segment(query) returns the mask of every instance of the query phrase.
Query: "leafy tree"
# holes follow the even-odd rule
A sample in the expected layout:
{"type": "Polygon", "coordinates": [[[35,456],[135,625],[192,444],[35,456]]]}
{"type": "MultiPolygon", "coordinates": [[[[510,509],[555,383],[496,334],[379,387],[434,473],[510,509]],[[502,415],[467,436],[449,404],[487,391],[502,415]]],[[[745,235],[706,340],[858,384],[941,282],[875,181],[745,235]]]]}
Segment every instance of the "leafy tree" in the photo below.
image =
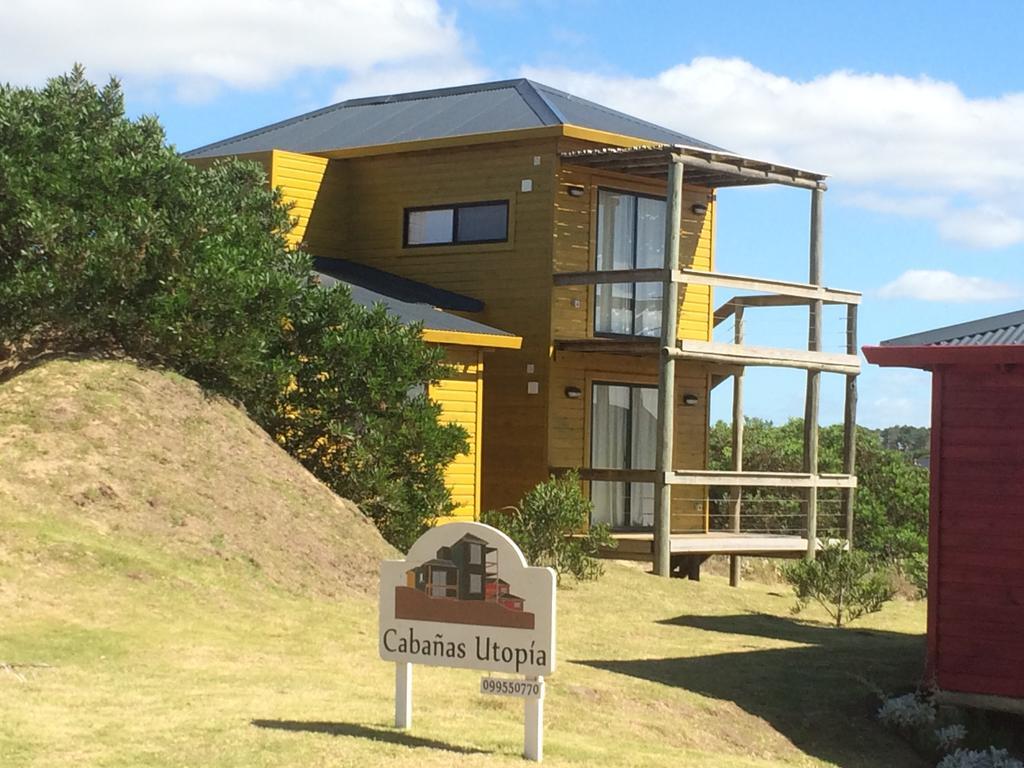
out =
{"type": "Polygon", "coordinates": [[[911,461],[915,461],[930,454],[930,429],[926,427],[918,427],[906,425],[897,425],[879,430],[879,435],[884,447],[901,452],[908,457],[911,461]]]}
{"type": "Polygon", "coordinates": [[[868,613],[876,612],[896,594],[891,578],[874,567],[870,558],[864,551],[847,550],[843,544],[833,543],[820,550],[816,560],[802,560],[783,568],[783,576],[794,588],[798,600],[795,611],[799,612],[812,601],[819,603],[833,619],[835,626],[839,627],[868,613]]]}
{"type": "MultiPolygon", "coordinates": [[[[885,447],[878,432],[858,426],[856,468],[858,478],[854,514],[854,541],[856,547],[898,568],[926,552],[928,511],[928,472],[910,462],[905,454],[885,447]]],[[[744,432],[744,468],[751,471],[801,472],[803,452],[803,419],[792,419],[781,425],[760,419],[747,418],[744,432]]],[[[803,530],[805,522],[800,493],[783,489],[744,489],[743,503],[766,532],[794,532],[803,530]]],[[[842,472],[842,425],[821,428],[819,435],[819,460],[821,471],[835,473],[842,472]]],[[[710,466],[714,469],[730,469],[732,465],[731,426],[719,421],[710,430],[710,466]]],[[[822,490],[819,494],[822,534],[843,535],[844,527],[838,513],[840,496],[839,492],[822,490]]],[[[724,525],[727,521],[721,516],[713,519],[724,525]]]]}
{"type": "Polygon", "coordinates": [[[584,496],[578,473],[570,472],[539,484],[525,495],[519,506],[484,513],[482,521],[505,532],[519,545],[528,561],[533,565],[549,566],[555,569],[560,581],[562,574],[569,574],[580,580],[597,579],[604,571],[598,556],[599,549],[615,547],[606,525],[588,525],[592,510],[591,502],[584,496]]]}
{"type": "Polygon", "coordinates": [[[440,352],[422,343],[418,327],[403,327],[381,309],[369,311],[353,303],[345,290],[323,291],[312,278],[310,257],[288,246],[289,213],[257,164],[223,161],[204,171],[182,160],[168,144],[156,118],[126,119],[121,89],[114,79],[98,90],[77,66],[70,74],[50,80],[41,90],[0,86],[0,354],[22,361],[42,352],[116,351],[148,363],[168,366],[212,390],[241,401],[262,426],[331,488],[362,505],[393,544],[406,547],[430,520],[452,508],[442,470],[466,445],[462,427],[438,424],[439,408],[426,397],[408,395],[444,375],[440,352]]]}

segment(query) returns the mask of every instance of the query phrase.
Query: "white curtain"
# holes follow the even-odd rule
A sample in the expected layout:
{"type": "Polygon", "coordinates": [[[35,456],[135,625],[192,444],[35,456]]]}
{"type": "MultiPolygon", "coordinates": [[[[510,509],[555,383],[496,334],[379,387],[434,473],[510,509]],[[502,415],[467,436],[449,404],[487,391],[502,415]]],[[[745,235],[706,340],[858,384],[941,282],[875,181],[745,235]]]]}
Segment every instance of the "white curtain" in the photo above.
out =
{"type": "MultiPolygon", "coordinates": [[[[596,257],[596,270],[632,269],[635,247],[635,224],[637,198],[632,195],[603,190],[599,191],[596,257]]],[[[595,331],[604,333],[631,334],[633,321],[633,293],[631,284],[606,284],[596,286],[595,331]]]]}
{"type": "MultiPolygon", "coordinates": [[[[591,468],[620,469],[628,468],[628,453],[630,397],[630,387],[595,383],[592,388],[591,433],[591,468]]],[[[616,528],[628,525],[626,518],[625,487],[624,483],[595,481],[591,483],[591,499],[594,507],[593,523],[605,523],[616,528]]]]}
{"type": "MultiPolygon", "coordinates": [[[[651,198],[637,198],[636,253],[636,268],[661,268],[664,263],[664,250],[666,207],[665,201],[651,198]]],[[[637,283],[635,287],[634,318],[634,327],[632,333],[639,336],[660,336],[662,296],[662,283],[637,283]]]]}
{"type": "MultiPolygon", "coordinates": [[[[650,387],[634,387],[632,391],[631,426],[631,469],[655,469],[656,459],[658,395],[657,389],[650,387]]],[[[655,487],[653,483],[630,483],[630,524],[636,526],[649,527],[654,525],[654,499],[655,487]]]]}
{"type": "MultiPolygon", "coordinates": [[[[592,388],[591,433],[591,467],[609,469],[654,469],[657,437],[657,391],[654,387],[605,384],[594,384],[592,388]]],[[[607,524],[615,528],[652,526],[654,510],[654,484],[599,481],[592,481],[591,486],[591,499],[594,507],[593,522],[607,524]]]]}

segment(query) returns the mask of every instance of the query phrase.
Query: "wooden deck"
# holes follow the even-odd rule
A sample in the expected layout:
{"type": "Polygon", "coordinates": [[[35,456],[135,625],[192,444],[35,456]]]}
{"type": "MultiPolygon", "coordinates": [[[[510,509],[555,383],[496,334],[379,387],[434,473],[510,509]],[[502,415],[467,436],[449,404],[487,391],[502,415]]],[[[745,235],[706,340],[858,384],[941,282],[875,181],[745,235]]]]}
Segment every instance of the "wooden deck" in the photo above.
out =
{"type": "MultiPolygon", "coordinates": [[[[796,558],[806,554],[808,547],[807,539],[801,536],[749,533],[734,533],[717,531],[707,533],[671,534],[671,555],[691,555],[704,557],[712,555],[734,555],[796,558]]],[[[601,556],[614,559],[643,560],[653,560],[653,532],[613,532],[612,536],[618,545],[616,549],[603,551],[601,556]]]]}

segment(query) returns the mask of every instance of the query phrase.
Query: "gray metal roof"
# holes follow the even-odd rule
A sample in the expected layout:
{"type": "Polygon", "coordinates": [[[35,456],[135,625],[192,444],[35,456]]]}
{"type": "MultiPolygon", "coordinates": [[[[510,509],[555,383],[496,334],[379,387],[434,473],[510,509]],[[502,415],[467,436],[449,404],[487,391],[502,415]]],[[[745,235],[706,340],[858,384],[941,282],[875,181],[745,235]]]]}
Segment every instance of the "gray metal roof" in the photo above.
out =
{"type": "Polygon", "coordinates": [[[354,285],[410,304],[426,304],[442,310],[452,310],[462,312],[479,312],[484,310],[484,302],[468,296],[438,288],[424,283],[392,274],[366,265],[340,258],[313,257],[313,270],[350,285],[354,285]]]}
{"type": "Polygon", "coordinates": [[[327,289],[340,284],[347,286],[354,302],[368,308],[381,303],[390,314],[405,324],[421,323],[424,329],[491,335],[501,337],[512,337],[514,334],[440,310],[428,304],[407,302],[339,279],[322,272],[316,272],[321,285],[327,289]]]}
{"type": "Polygon", "coordinates": [[[987,346],[1024,344],[1024,310],[1013,312],[882,341],[881,346],[987,346]]]}
{"type": "Polygon", "coordinates": [[[349,100],[185,152],[185,157],[198,158],[258,152],[274,149],[311,153],[356,147],[519,129],[567,124],[632,136],[643,139],[710,150],[721,150],[708,143],[526,79],[517,79],[450,88],[349,100]]]}

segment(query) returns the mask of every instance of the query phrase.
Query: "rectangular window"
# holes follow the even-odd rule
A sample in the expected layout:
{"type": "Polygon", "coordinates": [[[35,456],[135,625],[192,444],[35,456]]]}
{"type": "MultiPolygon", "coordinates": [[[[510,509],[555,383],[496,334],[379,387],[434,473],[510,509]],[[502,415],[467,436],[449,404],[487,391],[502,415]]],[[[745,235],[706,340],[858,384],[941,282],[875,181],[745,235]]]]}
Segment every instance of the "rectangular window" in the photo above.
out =
{"type": "Polygon", "coordinates": [[[477,544],[469,544],[469,561],[471,565],[478,565],[482,563],[482,546],[477,544]]]}
{"type": "MultiPolygon", "coordinates": [[[[600,189],[598,196],[596,270],[619,270],[663,267],[664,262],[664,246],[666,211],[666,200],[632,193],[600,189]]],[[[623,283],[596,285],[595,318],[595,333],[609,335],[660,336],[662,293],[662,283],[623,283]]]]}
{"type": "Polygon", "coordinates": [[[470,574],[469,579],[469,592],[473,595],[479,595],[483,593],[482,575],[477,574],[470,574]]]}
{"type": "Polygon", "coordinates": [[[448,596],[448,575],[447,571],[431,569],[430,576],[430,595],[434,598],[443,598],[448,596]]]}
{"type": "Polygon", "coordinates": [[[456,204],[423,208],[407,208],[404,213],[404,245],[408,247],[437,245],[503,242],[508,240],[508,222],[509,206],[508,201],[488,201],[490,202],[456,204]]]}
{"type": "MultiPolygon", "coordinates": [[[[655,386],[606,383],[594,383],[592,387],[591,420],[591,467],[605,469],[655,469],[658,393],[655,386]]],[[[648,528],[653,526],[655,488],[653,483],[593,481],[590,488],[594,523],[605,523],[614,528],[648,528]]]]}

